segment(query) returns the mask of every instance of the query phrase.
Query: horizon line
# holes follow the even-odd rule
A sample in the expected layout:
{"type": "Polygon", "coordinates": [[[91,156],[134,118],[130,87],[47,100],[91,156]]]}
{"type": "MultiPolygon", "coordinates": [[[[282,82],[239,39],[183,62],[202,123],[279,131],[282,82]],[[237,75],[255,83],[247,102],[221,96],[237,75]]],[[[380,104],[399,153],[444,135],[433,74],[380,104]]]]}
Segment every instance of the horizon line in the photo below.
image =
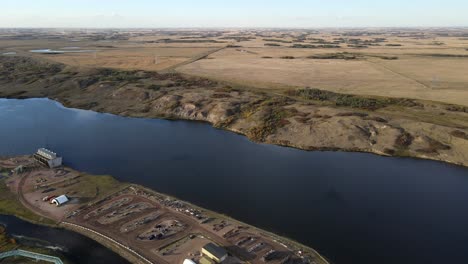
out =
{"type": "Polygon", "coordinates": [[[436,29],[459,28],[468,29],[468,25],[463,26],[459,25],[460,26],[327,26],[305,27],[300,27],[286,26],[282,27],[272,26],[223,26],[207,27],[203,26],[195,27],[173,26],[161,27],[146,27],[148,26],[136,27],[131,26],[129,27],[81,27],[77,26],[65,27],[40,27],[28,26],[8,27],[0,26],[0,29],[436,29]]]}

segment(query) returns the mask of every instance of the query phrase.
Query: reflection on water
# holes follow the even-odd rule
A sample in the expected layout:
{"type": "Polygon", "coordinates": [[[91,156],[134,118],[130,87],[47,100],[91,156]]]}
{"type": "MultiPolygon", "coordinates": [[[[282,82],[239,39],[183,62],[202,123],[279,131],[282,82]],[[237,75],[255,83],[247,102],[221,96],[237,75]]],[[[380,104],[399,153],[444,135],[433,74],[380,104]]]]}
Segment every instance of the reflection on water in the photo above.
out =
{"type": "Polygon", "coordinates": [[[11,216],[0,215],[0,224],[7,227],[7,232],[18,240],[22,244],[34,247],[45,247],[57,251],[68,260],[72,263],[76,264],[87,263],[104,263],[129,264],[126,260],[93,240],[73,232],[66,230],[46,227],[32,224],[11,216]]]}
{"type": "Polygon", "coordinates": [[[14,112],[0,111],[0,155],[28,154],[43,146],[47,146],[61,154],[66,164],[80,170],[98,174],[111,174],[123,181],[138,183],[242,220],[249,223],[295,239],[315,248],[336,263],[384,264],[405,263],[468,263],[468,230],[465,225],[468,221],[468,169],[438,162],[411,159],[387,158],[369,154],[336,152],[307,152],[294,149],[253,143],[244,137],[228,132],[215,129],[208,125],[194,122],[126,118],[112,115],[64,108],[53,101],[36,99],[26,101],[0,100],[0,109],[14,109],[14,112]]]}

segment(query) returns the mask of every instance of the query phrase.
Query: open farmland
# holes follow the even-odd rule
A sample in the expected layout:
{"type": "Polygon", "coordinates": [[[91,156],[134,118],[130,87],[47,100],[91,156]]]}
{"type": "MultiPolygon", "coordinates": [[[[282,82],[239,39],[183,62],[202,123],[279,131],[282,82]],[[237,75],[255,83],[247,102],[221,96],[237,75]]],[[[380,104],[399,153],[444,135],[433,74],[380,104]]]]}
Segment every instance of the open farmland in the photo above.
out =
{"type": "Polygon", "coordinates": [[[215,126],[248,136],[251,140],[311,150],[339,150],[371,152],[382,155],[419,157],[466,165],[468,97],[467,85],[468,51],[468,29],[432,29],[290,30],[156,30],[63,31],[59,30],[0,30],[0,97],[12,98],[49,97],[71,107],[137,117],[183,119],[209,122],[215,126]]]}
{"type": "MultiPolygon", "coordinates": [[[[299,42],[299,44],[285,43],[279,38],[265,42],[263,48],[255,43],[239,48],[225,49],[211,55],[207,58],[178,68],[180,72],[251,86],[262,89],[288,89],[307,86],[315,88],[350,94],[412,98],[439,101],[450,103],[468,105],[468,76],[466,72],[468,65],[468,40],[446,37],[433,37],[429,39],[418,39],[390,36],[384,34],[377,37],[387,40],[374,46],[364,46],[356,48],[349,44],[340,44],[336,47],[330,44],[326,48],[321,44],[310,44],[314,41],[299,42]],[[339,55],[347,54],[345,60],[339,55]]],[[[332,41],[329,37],[319,36],[319,40],[332,41]]]]}
{"type": "Polygon", "coordinates": [[[0,35],[0,53],[14,52],[75,66],[93,68],[98,67],[131,70],[164,71],[178,71],[185,74],[205,77],[249,88],[267,90],[282,90],[309,87],[343,93],[361,95],[396,97],[438,101],[455,104],[468,105],[467,87],[468,79],[466,72],[468,65],[468,30],[462,29],[425,29],[297,30],[188,30],[74,31],[37,31],[15,32],[7,31],[0,35]],[[36,49],[50,49],[58,52],[52,54],[30,53],[36,49]]]}
{"type": "Polygon", "coordinates": [[[160,47],[142,47],[140,48],[131,47],[127,48],[121,48],[100,50],[95,53],[74,53],[62,54],[54,56],[51,59],[58,62],[75,66],[100,67],[135,70],[137,69],[153,71],[163,70],[170,67],[187,61],[196,56],[210,51],[211,49],[207,48],[191,47],[193,48],[175,47],[162,48],[160,47]]]}

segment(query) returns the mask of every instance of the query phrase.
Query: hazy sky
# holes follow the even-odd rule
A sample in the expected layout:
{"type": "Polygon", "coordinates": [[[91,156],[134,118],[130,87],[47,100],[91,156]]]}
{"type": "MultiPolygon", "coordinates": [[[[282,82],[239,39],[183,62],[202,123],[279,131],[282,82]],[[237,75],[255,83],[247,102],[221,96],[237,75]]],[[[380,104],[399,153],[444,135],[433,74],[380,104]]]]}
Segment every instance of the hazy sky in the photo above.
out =
{"type": "Polygon", "coordinates": [[[327,0],[232,0],[228,1],[216,0],[77,0],[0,0],[0,27],[348,27],[371,26],[379,27],[386,26],[468,26],[468,0],[327,0]]]}

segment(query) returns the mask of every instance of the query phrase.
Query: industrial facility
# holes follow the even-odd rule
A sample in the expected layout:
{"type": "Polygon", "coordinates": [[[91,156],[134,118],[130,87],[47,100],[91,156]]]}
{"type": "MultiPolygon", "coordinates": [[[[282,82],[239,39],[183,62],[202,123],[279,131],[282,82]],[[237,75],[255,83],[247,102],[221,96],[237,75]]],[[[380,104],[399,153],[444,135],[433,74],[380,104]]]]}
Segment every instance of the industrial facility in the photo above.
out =
{"type": "Polygon", "coordinates": [[[62,157],[58,157],[56,153],[44,148],[40,148],[34,155],[34,159],[43,165],[48,167],[50,168],[54,168],[58,167],[62,165],[62,157]]]}
{"type": "Polygon", "coordinates": [[[223,261],[228,257],[227,253],[225,249],[216,245],[212,243],[209,243],[202,247],[202,254],[212,260],[217,263],[219,263],[223,261]]]}

